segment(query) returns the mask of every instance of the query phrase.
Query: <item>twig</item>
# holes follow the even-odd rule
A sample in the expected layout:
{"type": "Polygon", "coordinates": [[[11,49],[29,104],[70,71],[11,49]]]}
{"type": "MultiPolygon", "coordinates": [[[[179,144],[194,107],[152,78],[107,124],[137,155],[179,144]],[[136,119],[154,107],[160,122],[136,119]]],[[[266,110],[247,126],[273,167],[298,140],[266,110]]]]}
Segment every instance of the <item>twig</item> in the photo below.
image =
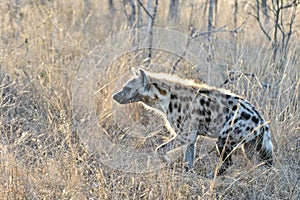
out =
{"type": "Polygon", "coordinates": [[[184,52],[183,52],[173,65],[172,68],[171,74],[175,74],[173,73],[177,70],[176,68],[183,58],[185,56],[190,44],[192,34],[193,35],[195,31],[194,27],[193,29],[192,27],[186,44],[184,52]]]}
{"type": "Polygon", "coordinates": [[[230,25],[226,25],[214,30],[209,31],[205,32],[197,32],[199,33],[196,32],[193,36],[192,34],[191,39],[194,39],[200,36],[207,35],[213,33],[225,32],[232,33],[237,33],[247,21],[249,17],[247,17],[240,25],[240,26],[232,30],[226,30],[225,28],[229,26],[230,25]]]}
{"type": "Polygon", "coordinates": [[[137,0],[137,1],[143,9],[148,16],[153,20],[154,17],[150,14],[146,8],[140,0],[137,0]]]}
{"type": "Polygon", "coordinates": [[[172,67],[171,74],[173,74],[176,70],[176,68],[179,63],[183,58],[185,56],[190,44],[191,38],[191,36],[195,33],[195,29],[192,26],[193,9],[193,4],[191,4],[191,11],[189,19],[189,23],[190,31],[187,43],[186,44],[184,52],[183,52],[173,65],[172,67]]]}
{"type": "Polygon", "coordinates": [[[158,0],[155,0],[155,4],[153,12],[153,15],[151,19],[151,22],[149,34],[149,49],[148,56],[149,62],[147,63],[150,63],[152,56],[152,50],[153,34],[153,27],[154,25],[157,12],[158,4],[158,0]]]}
{"type": "Polygon", "coordinates": [[[226,77],[228,77],[224,82],[224,83],[219,86],[222,87],[223,87],[230,82],[232,82],[236,80],[242,76],[247,76],[252,78],[256,78],[255,79],[262,87],[266,88],[270,88],[274,87],[274,86],[279,84],[279,81],[274,82],[276,83],[270,84],[264,83],[259,81],[256,75],[254,74],[256,73],[245,73],[234,71],[229,71],[228,76],[226,77]],[[235,74],[236,74],[238,73],[240,74],[236,77],[232,76],[235,74]]]}
{"type": "Polygon", "coordinates": [[[225,30],[223,29],[229,26],[227,25],[226,25],[217,29],[213,30],[209,32],[210,31],[204,32],[199,32],[197,33],[194,28],[191,29],[188,40],[186,44],[184,52],[183,52],[173,65],[172,68],[171,73],[173,74],[180,61],[181,61],[186,54],[190,44],[190,41],[200,36],[207,35],[212,33],[225,32],[233,33],[237,33],[247,21],[249,17],[248,17],[240,24],[241,25],[233,30],[225,30]]]}

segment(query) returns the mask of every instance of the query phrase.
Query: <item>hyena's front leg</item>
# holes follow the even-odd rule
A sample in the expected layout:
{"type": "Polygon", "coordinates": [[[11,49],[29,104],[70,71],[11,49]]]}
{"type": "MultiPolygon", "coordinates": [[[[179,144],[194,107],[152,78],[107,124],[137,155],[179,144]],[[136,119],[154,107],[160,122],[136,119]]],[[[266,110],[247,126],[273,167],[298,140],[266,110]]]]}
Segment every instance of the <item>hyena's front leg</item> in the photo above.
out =
{"type": "Polygon", "coordinates": [[[185,155],[184,159],[185,163],[185,168],[186,172],[187,172],[192,169],[194,164],[195,150],[196,142],[188,144],[185,152],[185,155]]]}
{"type": "Polygon", "coordinates": [[[156,153],[160,158],[161,159],[166,163],[171,165],[172,164],[171,160],[166,156],[167,152],[175,148],[173,148],[173,147],[176,142],[175,142],[177,138],[177,136],[176,136],[167,142],[163,144],[156,148],[156,153]]]}
{"type": "Polygon", "coordinates": [[[196,131],[193,131],[189,133],[188,132],[177,135],[173,138],[167,142],[159,146],[156,150],[157,153],[161,159],[165,162],[172,165],[172,161],[168,158],[166,154],[170,151],[176,149],[185,145],[187,145],[185,152],[184,160],[185,162],[185,167],[186,171],[188,171],[193,168],[194,159],[195,145],[197,139],[197,135],[196,131]]]}

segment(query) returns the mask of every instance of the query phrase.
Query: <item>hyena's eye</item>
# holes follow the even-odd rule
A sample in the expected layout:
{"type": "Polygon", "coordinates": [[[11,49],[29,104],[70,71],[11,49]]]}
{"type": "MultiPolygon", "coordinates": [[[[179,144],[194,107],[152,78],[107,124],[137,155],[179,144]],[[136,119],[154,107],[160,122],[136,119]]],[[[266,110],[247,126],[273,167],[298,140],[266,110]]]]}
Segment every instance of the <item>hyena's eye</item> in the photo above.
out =
{"type": "Polygon", "coordinates": [[[154,100],[158,100],[158,97],[155,93],[154,98],[154,100]]]}

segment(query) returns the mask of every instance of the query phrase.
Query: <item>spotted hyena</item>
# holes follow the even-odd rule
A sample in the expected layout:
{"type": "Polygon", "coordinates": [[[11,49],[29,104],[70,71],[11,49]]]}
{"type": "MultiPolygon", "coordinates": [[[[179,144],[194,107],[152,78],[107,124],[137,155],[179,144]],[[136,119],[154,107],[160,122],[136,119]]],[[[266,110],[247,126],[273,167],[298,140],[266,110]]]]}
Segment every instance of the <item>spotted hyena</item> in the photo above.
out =
{"type": "Polygon", "coordinates": [[[171,150],[186,145],[184,160],[186,165],[186,170],[192,169],[194,160],[194,154],[196,141],[199,136],[205,136],[218,139],[217,146],[223,162],[218,171],[218,175],[221,175],[232,163],[231,153],[234,148],[243,144],[246,155],[249,159],[255,154],[260,161],[264,161],[266,165],[271,166],[273,161],[272,156],[273,147],[271,139],[269,126],[263,116],[257,110],[254,106],[241,97],[222,89],[220,89],[203,84],[197,84],[191,80],[187,80],[165,74],[159,74],[147,72],[143,70],[137,71],[133,70],[135,76],[126,83],[122,90],[113,95],[113,99],[121,104],[126,104],[136,102],[141,102],[165,115],[165,118],[171,132],[176,133],[172,139],[157,148],[157,152],[164,161],[171,162],[165,153],[171,150]]]}

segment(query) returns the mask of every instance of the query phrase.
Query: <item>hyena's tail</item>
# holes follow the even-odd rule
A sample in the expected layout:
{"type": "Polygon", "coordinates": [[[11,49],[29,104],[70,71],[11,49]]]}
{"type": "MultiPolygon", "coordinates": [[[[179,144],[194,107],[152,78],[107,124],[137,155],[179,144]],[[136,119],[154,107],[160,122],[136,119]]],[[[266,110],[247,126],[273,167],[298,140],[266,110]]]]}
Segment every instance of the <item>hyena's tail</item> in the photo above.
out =
{"type": "Polygon", "coordinates": [[[271,167],[273,164],[273,145],[271,139],[271,135],[268,127],[266,132],[266,129],[264,133],[263,132],[263,137],[261,149],[259,150],[259,154],[260,160],[265,162],[266,165],[271,167]]]}

